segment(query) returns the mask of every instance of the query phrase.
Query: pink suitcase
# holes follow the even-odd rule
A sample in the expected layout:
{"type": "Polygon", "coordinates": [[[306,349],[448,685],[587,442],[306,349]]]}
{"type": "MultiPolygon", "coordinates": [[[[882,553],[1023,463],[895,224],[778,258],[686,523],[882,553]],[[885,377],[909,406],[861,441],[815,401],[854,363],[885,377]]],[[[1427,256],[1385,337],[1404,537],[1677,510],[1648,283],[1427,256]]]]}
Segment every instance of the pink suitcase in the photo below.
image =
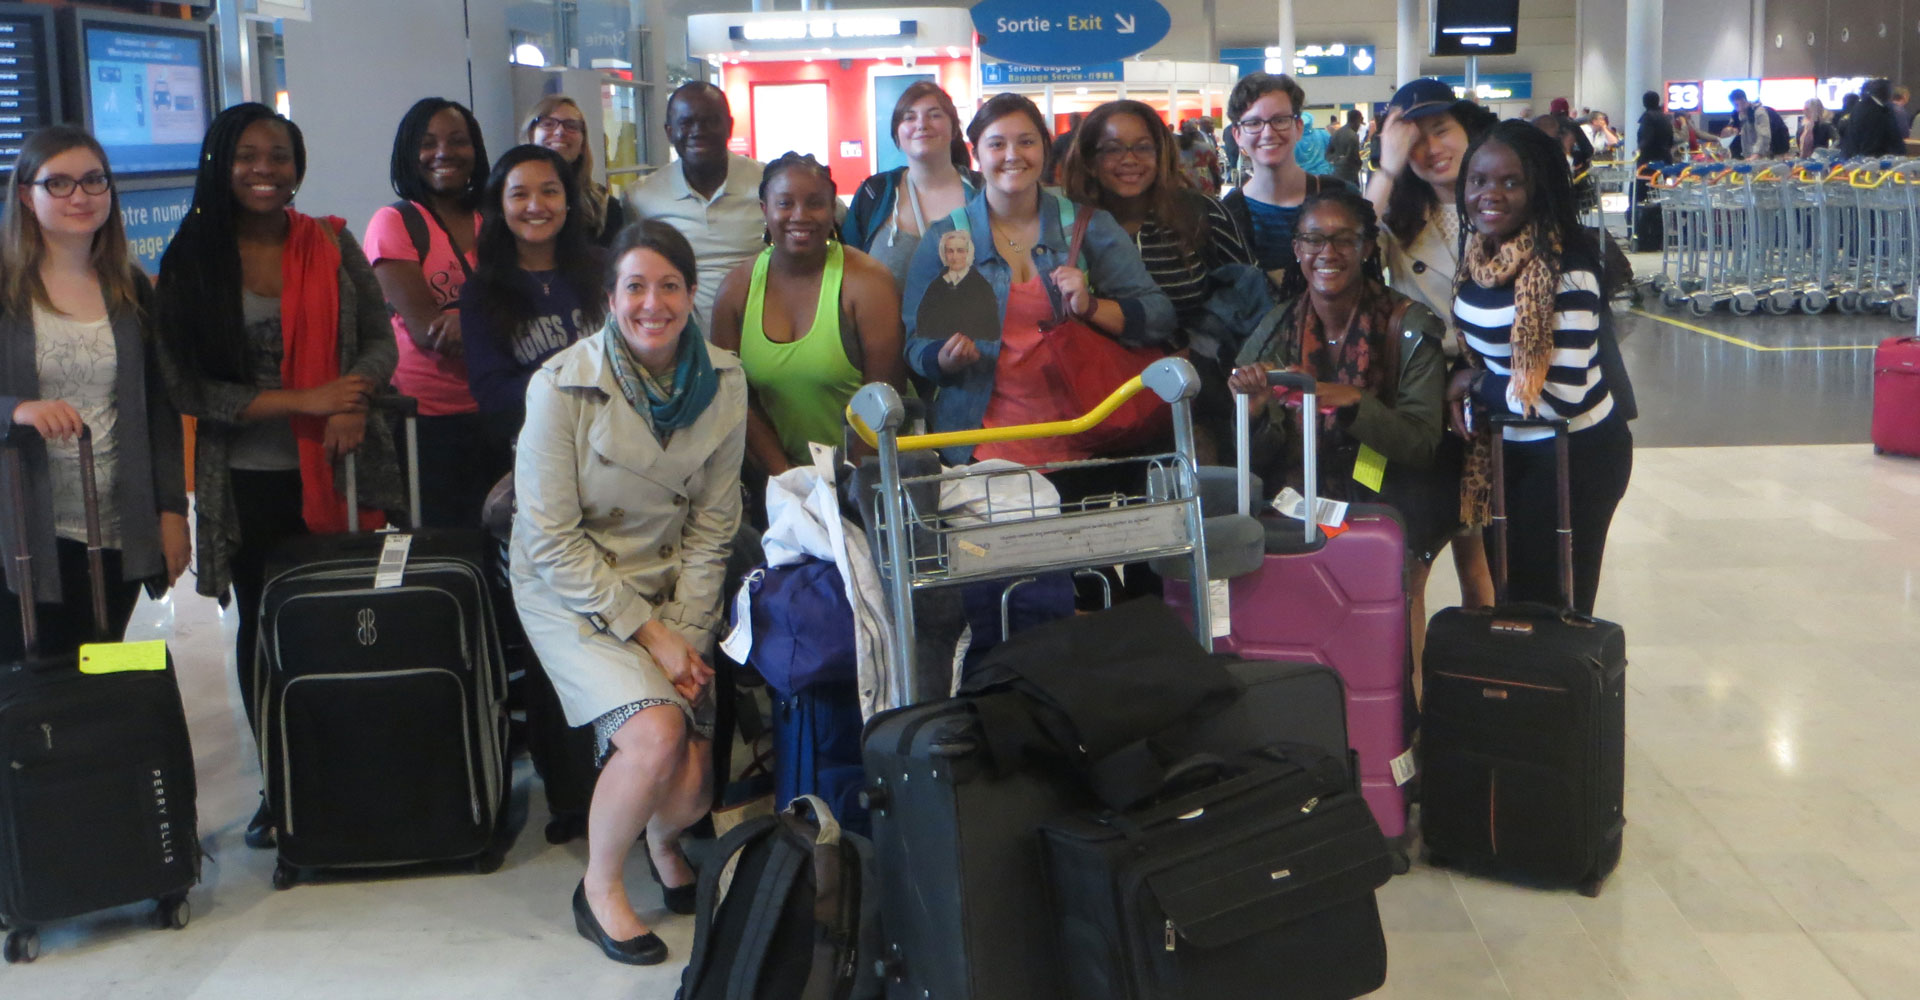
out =
{"type": "Polygon", "coordinates": [[[1871,437],[1876,452],[1920,457],[1920,336],[1902,336],[1881,341],[1875,353],[1871,437]]]}
{"type": "MultiPolygon", "coordinates": [[[[1412,767],[1407,745],[1410,656],[1404,529],[1395,511],[1384,505],[1356,504],[1348,511],[1347,530],[1329,539],[1316,528],[1266,512],[1268,553],[1258,571],[1227,581],[1229,619],[1224,636],[1215,639],[1215,650],[1251,659],[1321,663],[1335,669],[1345,684],[1349,741],[1359,757],[1363,794],[1385,835],[1401,843],[1395,864],[1404,872],[1407,825],[1407,798],[1395,775],[1396,763],[1408,777],[1412,767]]],[[[1250,508],[1249,437],[1245,405],[1236,405],[1241,513],[1250,508]]],[[[1317,411],[1311,378],[1274,371],[1271,382],[1304,391],[1303,415],[1317,411]]],[[[1184,581],[1165,582],[1165,601],[1181,610],[1191,606],[1191,592],[1184,581]]],[[[1317,480],[1317,462],[1310,425],[1303,454],[1308,491],[1317,480]]],[[[1215,631],[1223,629],[1216,612],[1215,631]]]]}

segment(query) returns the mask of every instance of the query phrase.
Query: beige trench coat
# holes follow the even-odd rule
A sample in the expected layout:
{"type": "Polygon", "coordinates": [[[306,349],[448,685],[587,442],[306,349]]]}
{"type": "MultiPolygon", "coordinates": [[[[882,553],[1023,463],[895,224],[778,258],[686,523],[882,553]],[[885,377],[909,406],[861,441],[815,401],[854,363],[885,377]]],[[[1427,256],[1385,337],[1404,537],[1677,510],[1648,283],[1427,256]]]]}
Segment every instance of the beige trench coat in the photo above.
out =
{"type": "Polygon", "coordinates": [[[510,548],[514,596],[525,631],[559,695],[569,724],[584,725],[621,706],[651,698],[686,704],[648,654],[628,638],[651,618],[674,628],[706,657],[722,620],[722,585],[727,554],[741,515],[740,471],[744,453],[747,386],[736,355],[708,346],[720,382],[716,396],[694,425],[672,434],[664,449],[647,422],[624,399],[597,334],[555,355],[532,377],[516,459],[516,511],[510,548]]]}
{"type": "MultiPolygon", "coordinates": [[[[1460,350],[1458,334],[1453,320],[1454,280],[1457,267],[1456,247],[1448,245],[1442,224],[1431,218],[1410,245],[1404,245],[1383,228],[1381,236],[1391,288],[1427,306],[1446,325],[1442,343],[1445,356],[1450,359],[1458,357],[1460,350]]],[[[1442,207],[1439,211],[1452,211],[1451,207],[1442,207]]]]}

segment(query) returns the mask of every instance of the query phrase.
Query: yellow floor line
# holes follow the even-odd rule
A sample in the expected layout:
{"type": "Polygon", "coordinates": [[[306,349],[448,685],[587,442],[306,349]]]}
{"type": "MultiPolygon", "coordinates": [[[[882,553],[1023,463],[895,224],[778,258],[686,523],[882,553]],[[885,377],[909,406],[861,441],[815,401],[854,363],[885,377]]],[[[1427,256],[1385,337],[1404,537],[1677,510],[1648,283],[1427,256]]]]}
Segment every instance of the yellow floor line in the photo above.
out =
{"type": "Polygon", "coordinates": [[[1753,342],[1637,308],[1631,308],[1628,312],[1682,329],[1759,352],[1831,351],[1854,350],[1873,350],[1877,348],[1876,344],[1856,345],[1767,346],[1753,342]]]}

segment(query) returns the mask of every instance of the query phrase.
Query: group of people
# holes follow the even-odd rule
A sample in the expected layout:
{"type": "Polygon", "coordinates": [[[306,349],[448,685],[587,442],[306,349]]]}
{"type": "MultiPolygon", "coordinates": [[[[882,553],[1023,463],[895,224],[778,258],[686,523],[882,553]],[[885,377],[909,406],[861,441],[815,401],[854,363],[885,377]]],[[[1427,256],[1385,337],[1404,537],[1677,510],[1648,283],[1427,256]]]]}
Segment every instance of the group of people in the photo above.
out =
{"type": "Polygon", "coordinates": [[[1704,132],[1689,111],[1666,112],[1660,93],[1651,90],[1643,94],[1643,111],[1636,134],[1636,164],[1683,163],[1701,160],[1753,160],[1812,157],[1817,150],[1835,149],[1841,158],[1905,156],[1913,119],[1908,88],[1892,86],[1887,79],[1868,80],[1858,93],[1846,94],[1837,113],[1816,97],[1806,101],[1792,133],[1778,111],[1754,101],[1743,87],[1728,92],[1734,114],[1716,137],[1704,132]]]}
{"type": "MultiPolygon", "coordinates": [[[[734,123],[723,91],[691,82],[670,97],[665,131],[679,158],[622,194],[597,183],[580,107],[557,95],[538,104],[511,149],[491,160],[471,112],[439,97],[415,103],[396,128],[389,174],[397,202],[376,212],[359,240],[343,221],[292,207],[309,162],[298,125],[258,103],[223,110],[206,134],[191,207],[152,284],[129,259],[112,171],[102,147],[81,129],[53,126],[28,137],[10,183],[0,255],[0,407],[44,441],[26,444],[28,543],[46,567],[33,600],[79,606],[86,557],[73,440],[85,424],[100,468],[114,629],[122,629],[141,585],[170,586],[193,560],[199,593],[238,601],[242,703],[256,711],[251,669],[266,554],[289,536],[345,530],[344,458],[356,455],[363,525],[403,508],[393,425],[378,412],[392,389],[418,400],[423,524],[476,527],[487,491],[510,472],[516,499],[508,566],[517,614],[573,725],[593,725],[601,771],[588,816],[589,861],[572,903],[578,930],[617,962],[659,963],[668,951],[628,901],[623,874],[629,847],[642,837],[671,910],[692,912],[694,875],[678,842],[711,802],[712,666],[729,550],[749,513],[740,483],[809,463],[812,445],[840,445],[846,401],[865,382],[925,397],[932,431],[1067,418],[1051,336],[1068,319],[1137,352],[1186,354],[1203,376],[1198,423],[1218,453],[1243,389],[1271,482],[1298,481],[1297,448],[1262,375],[1275,367],[1310,373],[1320,388],[1321,494],[1405,504],[1418,595],[1431,557],[1450,542],[1467,604],[1493,602],[1482,543],[1491,448],[1506,448],[1514,599],[1557,601],[1551,447],[1538,427],[1492,431],[1473,411],[1560,416],[1572,429],[1576,607],[1592,611],[1608,523],[1631,471],[1630,395],[1615,361],[1595,242],[1575,221],[1562,147],[1526,122],[1502,122],[1433,79],[1402,87],[1380,127],[1381,165],[1364,195],[1337,177],[1307,173],[1295,159],[1306,95],[1292,78],[1256,72],[1237,83],[1226,110],[1250,177],[1223,201],[1182,180],[1182,141],[1149,105],[1117,100],[1089,113],[1073,134],[1051,188],[1049,122],[1028,98],[994,95],[964,125],[951,97],[931,82],[908,87],[890,117],[906,166],[862,180],[842,218],[839,184],[824,164],[792,153],[763,165],[726,149],[734,123]],[[1264,289],[1239,339],[1207,318],[1246,287],[1264,289]],[[180,414],[195,416],[195,526],[188,532],[180,414]],[[1355,465],[1363,449],[1385,457],[1387,480],[1362,486],[1355,465]],[[975,311],[948,304],[971,288],[975,311]]],[[[1069,437],[946,449],[950,465],[999,457],[1045,469],[1096,453],[1069,437]]],[[[1063,499],[1110,492],[1114,483],[1061,471],[1063,499]]],[[[274,820],[263,804],[246,840],[270,846],[274,820]]],[[[78,625],[46,642],[78,644],[78,625]]]]}

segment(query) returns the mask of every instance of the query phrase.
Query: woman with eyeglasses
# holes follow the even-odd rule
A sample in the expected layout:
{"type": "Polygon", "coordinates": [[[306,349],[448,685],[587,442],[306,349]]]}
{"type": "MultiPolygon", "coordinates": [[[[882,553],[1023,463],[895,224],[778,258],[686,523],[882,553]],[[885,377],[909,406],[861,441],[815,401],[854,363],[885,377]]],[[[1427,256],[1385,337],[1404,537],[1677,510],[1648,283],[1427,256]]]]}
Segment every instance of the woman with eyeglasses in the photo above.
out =
{"type": "Polygon", "coordinates": [[[910,262],[930,224],[964,206],[980,185],[980,176],[969,169],[969,152],[960,132],[957,110],[950,96],[933,81],[923,80],[908,86],[896,103],[891,116],[891,139],[908,160],[905,166],[870,176],[860,185],[849,208],[842,234],[846,245],[874,256],[893,274],[897,288],[904,288],[910,262]]]}
{"type": "MultiPolygon", "coordinates": [[[[379,284],[343,219],[310,217],[290,207],[308,162],[299,128],[266,105],[250,102],[229,107],[214,119],[203,142],[191,208],[162,258],[156,310],[169,389],[176,407],[197,418],[195,461],[198,592],[223,599],[231,585],[238,609],[237,667],[249,723],[256,721],[253,658],[268,556],[280,542],[295,536],[346,530],[345,458],[355,454],[363,525],[379,526],[379,512],[405,505],[399,466],[387,422],[369,418],[369,398],[386,386],[398,357],[379,284]]],[[[273,821],[264,802],[245,832],[249,847],[273,846],[273,821]]]]}
{"type": "Polygon", "coordinates": [[[1235,219],[1241,232],[1248,234],[1255,263],[1278,279],[1293,259],[1292,231],[1304,199],[1343,183],[1336,177],[1309,174],[1296,160],[1295,147],[1302,135],[1305,92],[1290,76],[1256,72],[1240,79],[1228,98],[1228,111],[1243,157],[1251,168],[1247,181],[1223,198],[1224,207],[1235,219]]]}
{"type": "Polygon", "coordinates": [[[607,247],[624,226],[626,219],[624,202],[610,193],[609,187],[594,178],[593,144],[587,136],[588,123],[577,102],[567,95],[553,94],[543,98],[535,105],[520,136],[521,142],[541,146],[558,153],[569,166],[579,195],[578,206],[589,241],[596,246],[607,247]]]}
{"type": "Polygon", "coordinates": [[[161,381],[158,360],[151,348],[151,288],[131,257],[106,153],[88,133],[72,126],[52,126],[31,134],[23,144],[9,181],[0,242],[0,410],[13,426],[36,430],[39,439],[20,442],[26,482],[0,484],[0,505],[11,508],[14,488],[23,491],[27,538],[17,538],[14,517],[0,518],[7,586],[0,599],[0,662],[17,662],[25,656],[17,600],[48,605],[38,617],[41,654],[68,653],[92,638],[87,548],[77,439],[83,426],[91,429],[102,519],[108,622],[112,639],[122,633],[144,582],[158,592],[173,584],[188,564],[190,553],[180,420],[161,381]],[[35,594],[23,596],[13,556],[24,541],[35,561],[35,594]]]}

